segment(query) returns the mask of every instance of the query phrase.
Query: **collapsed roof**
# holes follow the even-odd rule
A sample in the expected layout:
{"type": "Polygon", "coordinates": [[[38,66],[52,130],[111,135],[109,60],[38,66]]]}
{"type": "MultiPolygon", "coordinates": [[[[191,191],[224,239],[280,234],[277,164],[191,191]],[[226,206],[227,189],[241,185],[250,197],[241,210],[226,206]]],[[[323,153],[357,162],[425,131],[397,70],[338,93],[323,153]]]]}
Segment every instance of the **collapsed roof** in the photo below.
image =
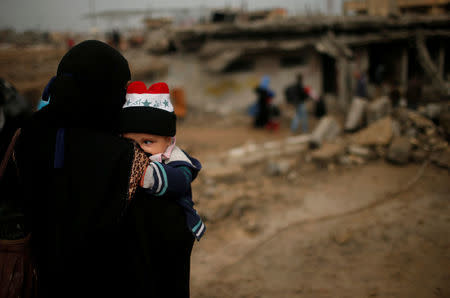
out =
{"type": "Polygon", "coordinates": [[[351,48],[376,43],[387,43],[400,40],[416,39],[418,32],[425,38],[429,37],[450,38],[450,16],[446,15],[438,16],[424,16],[404,16],[396,18],[365,16],[341,17],[320,16],[287,18],[260,22],[239,22],[228,24],[203,24],[188,28],[176,29],[173,34],[173,42],[179,50],[189,52],[196,51],[207,63],[208,68],[213,71],[222,71],[230,64],[245,55],[251,55],[277,52],[283,54],[294,53],[308,46],[312,46],[318,51],[334,57],[352,58],[351,48]]]}

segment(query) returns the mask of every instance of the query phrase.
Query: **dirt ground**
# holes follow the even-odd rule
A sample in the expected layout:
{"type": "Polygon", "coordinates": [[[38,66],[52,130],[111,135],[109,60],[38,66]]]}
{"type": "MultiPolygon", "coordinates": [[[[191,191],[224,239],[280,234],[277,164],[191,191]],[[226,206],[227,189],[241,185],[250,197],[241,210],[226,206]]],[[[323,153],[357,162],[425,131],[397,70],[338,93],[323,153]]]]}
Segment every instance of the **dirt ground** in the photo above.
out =
{"type": "MultiPolygon", "coordinates": [[[[199,211],[207,220],[207,231],[203,239],[195,244],[192,258],[191,297],[450,297],[450,188],[448,171],[427,163],[395,166],[382,161],[374,161],[359,167],[323,169],[298,159],[295,175],[273,177],[265,174],[264,165],[256,165],[246,168],[246,173],[235,179],[224,181],[203,181],[201,175],[194,185],[194,197],[199,211]],[[214,209],[217,215],[221,206],[213,201],[223,201],[226,196],[234,197],[235,207],[216,221],[208,208],[214,209]],[[204,189],[209,187],[216,188],[212,195],[204,189]]],[[[249,141],[261,142],[290,135],[286,127],[276,134],[251,129],[245,120],[223,128],[219,119],[215,124],[199,126],[194,120],[180,125],[178,143],[191,149],[204,164],[218,153],[249,141]]]]}
{"type": "MultiPolygon", "coordinates": [[[[304,156],[294,156],[289,160],[295,165],[287,175],[268,176],[265,162],[245,167],[242,172],[222,180],[207,179],[201,172],[193,187],[194,198],[198,211],[206,221],[207,229],[205,236],[193,246],[191,276],[191,298],[206,297],[450,297],[450,180],[448,171],[429,163],[394,166],[378,159],[361,166],[320,168],[305,160],[304,156]]],[[[291,136],[285,119],[279,132],[256,131],[250,127],[250,120],[245,115],[219,116],[192,110],[186,120],[178,124],[177,143],[201,161],[206,171],[214,157],[245,143],[259,143],[291,136]]],[[[15,83],[20,91],[30,89],[37,95],[56,69],[57,61],[62,54],[61,50],[48,52],[38,60],[31,59],[35,53],[30,50],[20,66],[12,51],[0,53],[0,74],[15,83]],[[32,66],[23,68],[23,64],[32,66]]]]}

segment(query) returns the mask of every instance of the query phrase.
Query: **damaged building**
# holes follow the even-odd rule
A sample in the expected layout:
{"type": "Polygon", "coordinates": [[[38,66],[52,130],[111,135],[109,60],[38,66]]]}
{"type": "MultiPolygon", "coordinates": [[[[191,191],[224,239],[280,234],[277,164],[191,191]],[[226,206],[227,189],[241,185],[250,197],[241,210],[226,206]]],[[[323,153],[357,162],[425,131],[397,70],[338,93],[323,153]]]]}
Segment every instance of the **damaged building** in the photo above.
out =
{"type": "Polygon", "coordinates": [[[410,79],[416,76],[421,76],[425,83],[427,99],[434,100],[446,98],[450,95],[449,84],[450,64],[449,59],[450,17],[447,13],[440,15],[407,15],[394,17],[374,16],[367,15],[346,17],[326,16],[317,16],[286,18],[256,22],[239,22],[215,24],[206,24],[174,30],[170,41],[179,52],[191,53],[201,60],[201,65],[208,73],[217,74],[251,72],[260,74],[269,73],[275,77],[280,76],[288,79],[283,81],[286,85],[294,80],[293,74],[297,72],[303,73],[307,84],[322,94],[332,94],[338,98],[339,106],[345,109],[349,104],[355,89],[354,71],[365,72],[369,80],[369,86],[375,83],[378,70],[383,68],[383,81],[387,87],[396,84],[403,93],[410,79]]]}

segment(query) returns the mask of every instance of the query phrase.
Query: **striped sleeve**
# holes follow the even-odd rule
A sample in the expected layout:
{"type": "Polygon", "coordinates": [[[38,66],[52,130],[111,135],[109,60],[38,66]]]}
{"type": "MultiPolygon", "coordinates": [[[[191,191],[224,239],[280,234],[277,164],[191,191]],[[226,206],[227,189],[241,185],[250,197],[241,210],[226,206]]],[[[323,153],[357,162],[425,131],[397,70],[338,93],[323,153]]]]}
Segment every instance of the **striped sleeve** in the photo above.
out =
{"type": "Polygon", "coordinates": [[[177,195],[183,195],[190,191],[190,184],[192,181],[192,173],[189,168],[184,166],[176,167],[158,162],[154,161],[149,164],[149,165],[142,181],[141,186],[149,193],[156,196],[161,196],[167,193],[171,193],[177,195]]]}

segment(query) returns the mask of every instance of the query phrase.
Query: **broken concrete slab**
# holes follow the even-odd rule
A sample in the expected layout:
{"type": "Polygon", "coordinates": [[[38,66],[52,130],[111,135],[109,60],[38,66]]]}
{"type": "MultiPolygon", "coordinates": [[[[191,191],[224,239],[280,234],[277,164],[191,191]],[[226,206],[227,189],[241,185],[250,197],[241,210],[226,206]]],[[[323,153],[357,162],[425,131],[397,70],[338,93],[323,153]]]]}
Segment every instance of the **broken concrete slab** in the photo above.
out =
{"type": "Polygon", "coordinates": [[[368,104],[367,109],[367,120],[368,124],[372,123],[379,119],[383,118],[387,116],[392,112],[392,108],[391,103],[388,97],[387,96],[383,96],[374,100],[374,101],[368,104]]]}
{"type": "Polygon", "coordinates": [[[311,160],[320,164],[327,164],[333,162],[338,161],[339,157],[343,155],[345,152],[345,146],[341,144],[324,143],[321,148],[320,148],[316,150],[311,153],[311,160]]]}
{"type": "Polygon", "coordinates": [[[356,133],[350,137],[352,143],[355,144],[365,146],[388,145],[393,137],[393,123],[392,118],[389,116],[382,119],[376,121],[366,128],[356,133]]]}
{"type": "Polygon", "coordinates": [[[397,120],[393,120],[393,124],[392,122],[393,128],[393,135],[394,137],[398,137],[401,136],[401,130],[402,132],[400,122],[397,120]]]}
{"type": "Polygon", "coordinates": [[[284,160],[280,160],[276,161],[269,161],[266,168],[267,174],[271,176],[277,176],[284,175],[288,174],[288,173],[292,166],[292,161],[284,160]]]}
{"type": "Polygon", "coordinates": [[[336,137],[340,134],[342,129],[340,125],[332,116],[327,116],[322,118],[312,133],[311,136],[310,144],[316,147],[320,146],[324,141],[330,142],[336,139],[336,137]]]}
{"type": "Polygon", "coordinates": [[[430,119],[438,119],[441,113],[442,109],[442,105],[437,103],[430,103],[425,106],[425,116],[430,119]]]}
{"type": "Polygon", "coordinates": [[[310,139],[309,135],[307,136],[288,138],[282,141],[272,141],[259,144],[250,143],[243,146],[234,148],[228,151],[225,161],[230,164],[239,164],[242,166],[248,166],[254,164],[273,158],[281,156],[297,155],[306,151],[307,151],[309,143],[307,143],[310,139]]]}
{"type": "Polygon", "coordinates": [[[282,155],[287,155],[285,156],[292,155],[298,155],[307,151],[309,147],[309,145],[307,144],[296,144],[294,145],[286,146],[281,150],[282,155]]]}
{"type": "Polygon", "coordinates": [[[347,115],[346,120],[344,127],[345,130],[350,132],[355,131],[360,128],[361,128],[363,124],[365,119],[368,102],[366,99],[358,97],[354,97],[347,115]]]}
{"type": "Polygon", "coordinates": [[[348,153],[349,153],[352,155],[358,156],[362,158],[367,160],[372,159],[376,156],[375,152],[369,148],[364,146],[354,145],[349,145],[347,149],[348,153]]]}
{"type": "Polygon", "coordinates": [[[406,137],[398,137],[393,139],[391,144],[388,150],[387,156],[387,160],[393,163],[398,164],[405,164],[409,162],[411,150],[411,144],[408,138],[406,137]]]}
{"type": "Polygon", "coordinates": [[[413,124],[416,127],[424,130],[428,128],[435,128],[435,126],[433,122],[429,119],[425,117],[414,111],[409,111],[408,114],[408,118],[413,124]]]}
{"type": "Polygon", "coordinates": [[[434,152],[431,156],[430,158],[432,162],[438,166],[443,168],[450,169],[450,149],[448,146],[446,149],[438,152],[434,152]]]}
{"type": "Polygon", "coordinates": [[[228,165],[214,166],[208,166],[207,163],[204,167],[202,177],[203,175],[206,179],[221,180],[226,179],[232,177],[237,177],[244,172],[241,166],[237,164],[228,165]]]}
{"type": "Polygon", "coordinates": [[[311,135],[307,134],[303,134],[297,136],[289,137],[286,139],[285,140],[286,145],[304,144],[305,144],[309,143],[311,139],[311,135]]]}
{"type": "Polygon", "coordinates": [[[359,156],[350,154],[346,154],[348,155],[342,155],[338,158],[338,162],[341,164],[346,166],[359,165],[365,164],[367,162],[366,159],[363,158],[359,156]]]}

